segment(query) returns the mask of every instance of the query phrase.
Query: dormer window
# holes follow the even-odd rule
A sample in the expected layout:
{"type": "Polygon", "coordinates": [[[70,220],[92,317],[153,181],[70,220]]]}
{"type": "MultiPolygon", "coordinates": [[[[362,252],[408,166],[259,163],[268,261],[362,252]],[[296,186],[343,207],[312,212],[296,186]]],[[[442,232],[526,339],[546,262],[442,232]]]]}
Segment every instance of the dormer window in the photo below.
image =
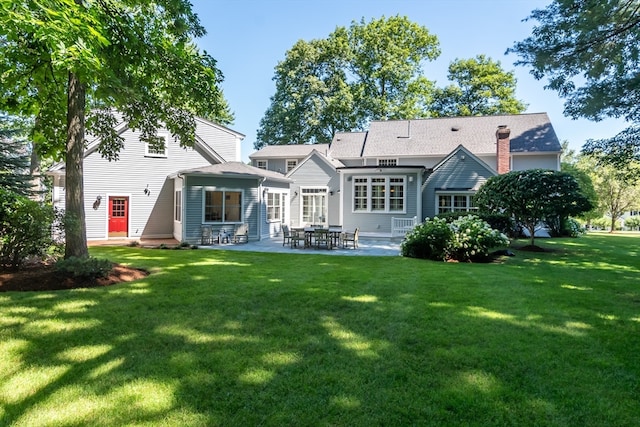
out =
{"type": "Polygon", "coordinates": [[[298,161],[295,159],[290,159],[286,161],[286,171],[287,173],[294,169],[298,164],[298,161]]]}
{"type": "Polygon", "coordinates": [[[267,160],[256,160],[255,163],[255,167],[258,167],[256,168],[267,170],[267,160]]]}
{"type": "Polygon", "coordinates": [[[148,142],[145,143],[145,156],[150,157],[167,158],[168,135],[159,135],[157,136],[160,140],[160,144],[152,144],[148,142]]]}

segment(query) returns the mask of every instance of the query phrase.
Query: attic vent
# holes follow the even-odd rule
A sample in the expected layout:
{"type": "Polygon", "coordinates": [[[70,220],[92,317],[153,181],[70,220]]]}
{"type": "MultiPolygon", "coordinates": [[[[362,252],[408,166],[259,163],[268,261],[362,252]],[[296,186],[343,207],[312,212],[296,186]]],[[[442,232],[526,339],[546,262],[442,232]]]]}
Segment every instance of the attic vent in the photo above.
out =
{"type": "Polygon", "coordinates": [[[460,127],[458,126],[452,126],[451,129],[451,131],[456,132],[460,130],[460,127]]]}

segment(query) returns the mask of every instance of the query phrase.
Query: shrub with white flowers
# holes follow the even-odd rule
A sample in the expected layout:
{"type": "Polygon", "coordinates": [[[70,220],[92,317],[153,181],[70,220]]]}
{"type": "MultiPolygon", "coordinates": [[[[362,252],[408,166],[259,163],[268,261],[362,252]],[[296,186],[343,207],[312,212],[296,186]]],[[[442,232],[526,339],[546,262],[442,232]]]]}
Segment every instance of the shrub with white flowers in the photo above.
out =
{"type": "Polygon", "coordinates": [[[401,245],[401,252],[403,256],[407,257],[436,260],[445,260],[448,256],[450,243],[453,237],[453,233],[446,220],[441,218],[426,218],[424,222],[413,228],[405,237],[401,245]]]}
{"type": "Polygon", "coordinates": [[[450,249],[450,257],[455,260],[462,261],[482,260],[488,257],[490,249],[500,247],[507,246],[509,243],[507,236],[497,230],[492,229],[487,222],[474,215],[469,215],[454,220],[450,225],[453,232],[453,237],[450,249]]]}
{"type": "Polygon", "coordinates": [[[440,218],[427,219],[408,233],[401,245],[401,252],[403,256],[436,260],[447,260],[470,261],[485,260],[489,255],[489,251],[493,248],[508,246],[509,240],[506,235],[497,230],[492,229],[487,222],[474,215],[460,217],[450,223],[440,218]]]}

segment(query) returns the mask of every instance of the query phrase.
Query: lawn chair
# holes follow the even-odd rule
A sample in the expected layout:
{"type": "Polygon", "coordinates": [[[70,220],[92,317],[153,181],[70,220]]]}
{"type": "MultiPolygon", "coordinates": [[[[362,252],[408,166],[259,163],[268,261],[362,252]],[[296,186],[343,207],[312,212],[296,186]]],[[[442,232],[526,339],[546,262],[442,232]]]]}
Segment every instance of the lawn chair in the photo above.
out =
{"type": "Polygon", "coordinates": [[[233,238],[234,243],[248,243],[248,239],[249,227],[247,223],[243,223],[236,228],[234,235],[234,240],[233,238]]]}
{"type": "Polygon", "coordinates": [[[343,248],[347,248],[349,246],[349,242],[351,242],[353,249],[357,249],[358,247],[359,228],[355,228],[355,232],[344,232],[341,237],[342,243],[343,248]]]}

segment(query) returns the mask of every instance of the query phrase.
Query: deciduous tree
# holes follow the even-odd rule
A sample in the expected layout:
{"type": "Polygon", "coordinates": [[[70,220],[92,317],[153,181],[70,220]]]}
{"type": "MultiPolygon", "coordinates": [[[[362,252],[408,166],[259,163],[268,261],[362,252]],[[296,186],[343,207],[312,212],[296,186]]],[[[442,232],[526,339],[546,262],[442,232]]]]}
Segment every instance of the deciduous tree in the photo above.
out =
{"type": "Polygon", "coordinates": [[[586,156],[579,165],[579,166],[590,175],[598,198],[598,203],[599,211],[607,215],[611,220],[611,232],[615,231],[617,222],[628,210],[640,208],[640,185],[627,179],[628,177],[625,171],[618,169],[613,166],[599,162],[596,158],[586,156]]]}
{"type": "Polygon", "coordinates": [[[598,121],[606,117],[621,117],[635,124],[614,138],[588,143],[585,148],[586,153],[604,153],[617,164],[640,159],[640,144],[638,140],[640,115],[640,3],[636,0],[554,0],[547,8],[534,10],[528,19],[537,21],[531,36],[513,46],[508,51],[519,55],[520,59],[516,64],[530,66],[534,78],[548,80],[546,87],[556,91],[565,100],[565,114],[573,118],[582,117],[598,121]]]}
{"type": "Polygon", "coordinates": [[[438,39],[425,28],[410,21],[405,17],[390,17],[367,21],[353,22],[349,28],[339,27],[325,39],[297,42],[286,54],[275,70],[276,93],[271,97],[271,103],[260,123],[255,148],[260,150],[264,145],[319,142],[329,142],[336,130],[353,130],[362,128],[369,120],[425,117],[430,100],[433,84],[423,76],[421,67],[424,61],[435,59],[439,54],[438,39]]]}
{"type": "Polygon", "coordinates": [[[141,132],[141,140],[154,144],[160,143],[155,130],[164,125],[186,146],[193,144],[195,137],[195,114],[204,115],[224,123],[232,118],[218,85],[223,79],[212,57],[196,48],[192,39],[203,35],[204,31],[187,0],[43,0],[36,2],[24,0],[0,0],[0,109],[19,115],[35,117],[34,140],[42,154],[66,159],[66,243],[65,256],[88,257],[83,194],[83,155],[86,131],[102,138],[98,151],[109,160],[117,160],[123,141],[114,131],[114,124],[119,120],[127,120],[130,127],[141,132]]]}
{"type": "Polygon", "coordinates": [[[480,211],[491,213],[505,213],[511,216],[529,232],[531,245],[534,245],[536,228],[547,218],[554,217],[565,218],[569,216],[573,216],[589,210],[592,206],[588,199],[581,193],[579,185],[571,175],[563,172],[539,169],[533,169],[522,171],[514,171],[489,178],[476,193],[474,200],[480,211]]]}
{"type": "Polygon", "coordinates": [[[432,115],[441,117],[448,116],[466,116],[508,114],[519,114],[526,110],[526,104],[515,97],[516,81],[514,73],[503,70],[499,61],[495,61],[484,55],[479,55],[474,58],[468,59],[458,59],[449,64],[448,78],[453,84],[435,90],[431,107],[432,115]]]}

